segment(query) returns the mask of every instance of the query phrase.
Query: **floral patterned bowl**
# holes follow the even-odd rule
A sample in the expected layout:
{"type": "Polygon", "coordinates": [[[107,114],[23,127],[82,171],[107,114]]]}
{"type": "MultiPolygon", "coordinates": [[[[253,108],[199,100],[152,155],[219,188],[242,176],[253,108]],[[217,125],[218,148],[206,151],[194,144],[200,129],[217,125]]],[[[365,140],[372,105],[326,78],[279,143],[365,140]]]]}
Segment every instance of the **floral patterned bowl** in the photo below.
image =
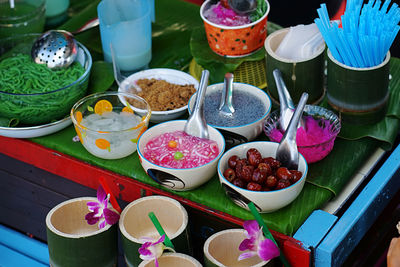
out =
{"type": "Polygon", "coordinates": [[[228,26],[215,24],[207,19],[204,15],[204,11],[208,9],[212,4],[210,0],[205,0],[200,9],[200,15],[204,23],[207,38],[210,48],[216,53],[222,56],[231,57],[243,57],[251,54],[263,47],[267,34],[267,18],[270,7],[268,1],[266,0],[265,1],[267,5],[267,9],[264,15],[259,19],[249,24],[238,26],[228,26]]]}
{"type": "Polygon", "coordinates": [[[151,110],[149,104],[142,98],[133,94],[118,92],[107,92],[88,95],[75,103],[71,110],[71,117],[77,133],[82,144],[86,150],[95,156],[106,159],[116,159],[125,157],[135,152],[137,148],[137,143],[141,134],[147,129],[151,114],[151,110]],[[123,99],[130,103],[127,106],[120,100],[123,99]]]}

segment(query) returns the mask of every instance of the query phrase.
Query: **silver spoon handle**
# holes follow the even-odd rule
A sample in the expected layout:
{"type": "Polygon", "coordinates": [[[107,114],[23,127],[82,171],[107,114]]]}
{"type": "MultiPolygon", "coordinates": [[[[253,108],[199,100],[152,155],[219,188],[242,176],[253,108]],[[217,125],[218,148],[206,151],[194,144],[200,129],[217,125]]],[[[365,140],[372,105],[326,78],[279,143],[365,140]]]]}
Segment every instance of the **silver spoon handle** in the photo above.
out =
{"type": "Polygon", "coordinates": [[[235,112],[235,110],[232,104],[233,90],[233,83],[234,75],[231,73],[227,73],[225,74],[224,83],[224,87],[222,91],[222,94],[220,104],[218,108],[218,110],[230,115],[235,112]]]}
{"type": "Polygon", "coordinates": [[[303,111],[305,106],[308,99],[308,93],[303,93],[299,102],[291,119],[283,137],[282,140],[286,140],[286,139],[292,142],[296,142],[296,138],[297,128],[299,121],[302,116],[303,111]]]}
{"type": "Polygon", "coordinates": [[[197,95],[194,107],[194,112],[203,112],[204,108],[203,101],[204,103],[205,94],[206,90],[205,89],[207,86],[209,75],[209,71],[207,70],[203,70],[200,82],[199,87],[198,95],[197,95]]]}
{"type": "Polygon", "coordinates": [[[206,122],[204,115],[204,106],[203,104],[208,83],[209,74],[209,70],[203,70],[200,82],[199,87],[196,94],[196,98],[193,110],[186,123],[184,129],[184,131],[188,134],[202,138],[209,139],[209,134],[206,122]]]}
{"type": "Polygon", "coordinates": [[[281,111],[288,109],[286,108],[294,109],[295,107],[288,90],[283,80],[282,75],[279,69],[274,69],[273,74],[275,81],[279,97],[281,111]]]}

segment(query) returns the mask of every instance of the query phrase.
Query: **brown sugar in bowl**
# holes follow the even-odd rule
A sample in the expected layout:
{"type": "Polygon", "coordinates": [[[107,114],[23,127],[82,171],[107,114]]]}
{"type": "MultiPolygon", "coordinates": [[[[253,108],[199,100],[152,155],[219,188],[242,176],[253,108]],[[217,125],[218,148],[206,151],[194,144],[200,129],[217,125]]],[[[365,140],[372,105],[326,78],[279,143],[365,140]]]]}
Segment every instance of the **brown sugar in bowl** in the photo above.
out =
{"type": "Polygon", "coordinates": [[[264,15],[258,20],[249,24],[238,26],[230,26],[220,25],[210,22],[203,14],[205,9],[211,5],[211,0],[206,0],[202,5],[200,9],[200,15],[204,23],[207,38],[210,48],[218,55],[229,57],[243,57],[251,54],[262,48],[267,35],[267,19],[270,8],[268,1],[266,0],[267,5],[267,9],[264,15]]]}
{"type": "MultiPolygon", "coordinates": [[[[153,69],[149,69],[137,72],[131,75],[124,80],[123,80],[118,89],[119,92],[125,92],[135,94],[139,94],[142,90],[137,83],[140,79],[145,79],[152,80],[150,79],[162,80],[172,84],[181,85],[193,85],[197,91],[198,85],[198,81],[192,76],[186,72],[180,71],[174,69],[162,68],[155,68],[153,69]]],[[[158,110],[154,110],[151,115],[150,122],[157,123],[171,120],[179,118],[187,112],[188,102],[185,105],[175,109],[162,111],[158,110]]],[[[150,106],[153,108],[151,103],[149,102],[150,106]]],[[[120,101],[125,102],[123,99],[120,101]]],[[[147,100],[145,96],[143,98],[147,100]]]]}

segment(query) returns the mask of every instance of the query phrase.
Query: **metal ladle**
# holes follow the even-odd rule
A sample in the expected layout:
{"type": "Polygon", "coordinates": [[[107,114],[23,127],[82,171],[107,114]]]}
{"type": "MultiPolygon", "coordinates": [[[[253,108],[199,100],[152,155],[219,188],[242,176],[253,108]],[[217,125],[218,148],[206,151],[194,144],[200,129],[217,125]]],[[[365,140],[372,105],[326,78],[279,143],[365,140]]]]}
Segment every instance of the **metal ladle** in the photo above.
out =
{"type": "Polygon", "coordinates": [[[205,95],[208,83],[209,75],[209,70],[203,70],[202,72],[201,79],[199,84],[199,88],[197,91],[193,111],[187,121],[185,125],[184,130],[187,134],[195,136],[202,138],[209,139],[209,134],[206,122],[204,115],[204,104],[205,95]]]}
{"type": "Polygon", "coordinates": [[[92,28],[97,26],[99,22],[97,18],[92,20],[87,23],[82,27],[76,31],[72,33],[67,31],[61,30],[50,30],[42,34],[34,43],[31,50],[31,56],[34,62],[38,64],[46,64],[48,68],[52,69],[56,69],[65,68],[72,64],[75,60],[77,56],[78,50],[78,46],[73,34],[78,34],[92,28]]]}
{"type": "MultiPolygon", "coordinates": [[[[295,107],[288,90],[283,80],[282,75],[279,69],[274,69],[273,74],[277,89],[279,97],[280,107],[280,113],[279,124],[280,128],[285,132],[293,115],[295,108],[295,107]]],[[[301,117],[300,120],[300,124],[298,124],[298,127],[302,127],[305,129],[306,124],[303,117],[301,117]]]]}
{"type": "Polygon", "coordinates": [[[278,146],[276,153],[276,159],[281,162],[282,165],[286,167],[290,170],[297,170],[298,168],[299,157],[297,145],[296,140],[297,127],[298,125],[308,98],[308,93],[303,93],[295,111],[289,123],[289,125],[283,136],[283,137],[278,146]]]}
{"type": "Polygon", "coordinates": [[[218,109],[223,115],[228,116],[232,116],[235,111],[235,110],[232,104],[233,84],[234,75],[231,73],[226,73],[224,78],[224,82],[220,103],[218,109]]]}
{"type": "Polygon", "coordinates": [[[233,10],[238,14],[243,15],[248,14],[256,10],[257,6],[257,1],[255,0],[228,0],[228,4],[231,8],[233,10]]]}

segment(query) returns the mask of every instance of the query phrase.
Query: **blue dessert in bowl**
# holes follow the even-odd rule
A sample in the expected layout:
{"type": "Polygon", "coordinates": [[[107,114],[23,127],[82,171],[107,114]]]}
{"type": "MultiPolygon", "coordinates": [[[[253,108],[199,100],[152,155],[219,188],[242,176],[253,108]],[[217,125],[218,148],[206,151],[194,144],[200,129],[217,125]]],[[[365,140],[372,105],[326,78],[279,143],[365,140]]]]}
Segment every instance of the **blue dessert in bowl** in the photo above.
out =
{"type": "MultiPolygon", "coordinates": [[[[245,143],[253,140],[262,132],[264,121],[269,114],[271,109],[271,101],[268,95],[262,90],[255,86],[243,83],[239,83],[233,82],[232,104],[235,110],[230,116],[218,111],[224,85],[223,83],[214,84],[207,87],[204,103],[204,107],[205,117],[207,124],[218,129],[224,136],[227,147],[232,147],[242,143],[245,143]]],[[[189,99],[188,110],[190,114],[192,111],[196,97],[196,93],[189,99]]]]}

